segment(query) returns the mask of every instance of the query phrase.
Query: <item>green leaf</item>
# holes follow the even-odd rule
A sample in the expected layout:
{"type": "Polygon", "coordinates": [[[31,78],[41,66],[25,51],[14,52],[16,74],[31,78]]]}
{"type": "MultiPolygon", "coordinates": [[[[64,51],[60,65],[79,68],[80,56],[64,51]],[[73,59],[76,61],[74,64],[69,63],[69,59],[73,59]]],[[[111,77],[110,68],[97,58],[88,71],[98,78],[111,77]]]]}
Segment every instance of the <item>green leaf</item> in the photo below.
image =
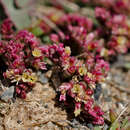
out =
{"type": "Polygon", "coordinates": [[[130,63],[125,63],[124,66],[126,69],[130,69],[130,63]]]}
{"type": "Polygon", "coordinates": [[[128,122],[128,117],[127,117],[123,120],[122,125],[121,127],[123,127],[121,128],[125,127],[125,126],[128,122]]]}
{"type": "Polygon", "coordinates": [[[18,30],[26,28],[31,24],[31,22],[30,18],[28,14],[29,8],[21,9],[17,9],[14,7],[14,3],[13,2],[15,1],[11,0],[1,0],[0,3],[2,4],[7,15],[12,21],[18,30]]]}
{"type": "Polygon", "coordinates": [[[112,123],[116,120],[117,116],[117,114],[111,109],[110,108],[109,114],[110,120],[112,123]]]}
{"type": "Polygon", "coordinates": [[[117,121],[113,123],[111,124],[113,125],[111,125],[109,130],[117,130],[117,128],[120,128],[119,122],[117,121]]]}
{"type": "Polygon", "coordinates": [[[52,61],[48,58],[46,57],[44,57],[44,62],[45,62],[49,65],[53,65],[52,61]]]}
{"type": "Polygon", "coordinates": [[[43,42],[47,43],[51,43],[50,37],[48,36],[43,36],[42,41],[43,39],[43,42]]]}
{"type": "Polygon", "coordinates": [[[36,0],[15,0],[16,5],[19,7],[23,8],[28,6],[34,2],[36,0]]]}
{"type": "Polygon", "coordinates": [[[123,121],[121,128],[126,130],[130,130],[130,120],[127,116],[123,121]]]}
{"type": "Polygon", "coordinates": [[[42,29],[40,27],[37,27],[33,28],[31,32],[36,36],[40,36],[44,33],[42,29]]]}
{"type": "Polygon", "coordinates": [[[94,127],[94,130],[101,130],[101,128],[99,127],[94,127]]]}
{"type": "Polygon", "coordinates": [[[116,112],[113,111],[115,110],[110,109],[109,114],[110,120],[112,124],[111,125],[109,129],[110,130],[117,130],[115,129],[120,128],[120,125],[118,121],[116,121],[117,117],[118,116],[116,112]]]}

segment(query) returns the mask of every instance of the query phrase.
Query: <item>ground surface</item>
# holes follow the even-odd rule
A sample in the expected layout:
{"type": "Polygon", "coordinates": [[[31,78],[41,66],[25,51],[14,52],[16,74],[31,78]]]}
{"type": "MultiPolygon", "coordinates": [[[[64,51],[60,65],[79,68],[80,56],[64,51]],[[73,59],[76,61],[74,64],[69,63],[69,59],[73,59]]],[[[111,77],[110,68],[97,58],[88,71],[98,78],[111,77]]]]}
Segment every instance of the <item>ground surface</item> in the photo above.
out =
{"type": "MultiPolygon", "coordinates": [[[[33,90],[27,94],[27,98],[25,100],[17,98],[14,102],[7,103],[0,101],[0,130],[53,130],[82,130],[93,129],[93,126],[88,126],[91,128],[89,128],[82,123],[82,124],[78,121],[76,119],[70,120],[68,120],[68,115],[65,110],[64,111],[62,107],[59,103],[59,106],[56,105],[56,93],[52,86],[49,83],[45,84],[37,83],[33,90]]],[[[129,55],[126,55],[115,64],[112,65],[111,70],[107,78],[106,82],[102,84],[102,92],[99,99],[97,103],[101,105],[105,113],[105,118],[109,120],[109,109],[113,109],[114,110],[119,114],[124,109],[125,105],[129,103],[130,97],[130,70],[123,71],[122,66],[122,59],[124,60],[128,60],[130,59],[129,55]]],[[[120,121],[123,117],[130,116],[130,109],[126,109],[128,110],[120,117],[120,121]]],[[[108,127],[104,125],[104,130],[108,127]]]]}

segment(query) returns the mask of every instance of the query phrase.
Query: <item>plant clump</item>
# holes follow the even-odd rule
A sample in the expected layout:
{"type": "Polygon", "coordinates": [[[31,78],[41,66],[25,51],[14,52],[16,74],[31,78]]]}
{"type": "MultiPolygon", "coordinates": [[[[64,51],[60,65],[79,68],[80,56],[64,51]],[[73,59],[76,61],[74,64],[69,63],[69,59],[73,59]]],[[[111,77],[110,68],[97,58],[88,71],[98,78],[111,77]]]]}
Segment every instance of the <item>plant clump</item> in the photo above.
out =
{"type": "MultiPolygon", "coordinates": [[[[105,0],[100,0],[97,2],[91,4],[96,7],[92,10],[94,16],[84,16],[80,13],[73,13],[65,14],[59,17],[52,13],[44,17],[47,20],[40,19],[35,27],[30,27],[25,30],[14,31],[14,26],[10,19],[4,20],[1,26],[0,54],[0,59],[4,64],[4,69],[2,71],[2,75],[4,79],[9,80],[9,86],[15,85],[15,92],[18,97],[25,99],[26,97],[26,93],[30,91],[38,80],[37,71],[47,72],[49,70],[53,70],[53,73],[57,72],[59,75],[60,83],[58,83],[59,101],[61,101],[65,104],[69,104],[69,99],[71,99],[74,108],[73,112],[76,117],[80,115],[80,114],[84,114],[89,121],[94,124],[99,125],[104,125],[104,119],[103,117],[104,113],[94,100],[94,91],[97,84],[104,82],[107,75],[109,71],[109,61],[111,60],[111,56],[117,56],[117,54],[124,54],[129,50],[130,46],[129,38],[130,30],[130,20],[125,13],[127,9],[128,11],[127,4],[123,1],[119,1],[117,0],[113,2],[107,1],[107,5],[105,0]],[[38,33],[39,37],[44,39],[39,39],[34,35],[36,30],[38,33]],[[41,40],[42,41],[48,44],[42,44],[41,40]],[[49,25],[45,22],[48,21],[49,25]],[[98,6],[102,4],[102,7],[98,6]],[[110,9],[113,7],[113,10],[110,9]],[[119,8],[118,10],[117,5],[119,8]]],[[[55,4],[56,8],[63,10],[62,5],[58,6],[56,2],[55,4]]],[[[83,0],[81,1],[88,4],[91,2],[88,0],[83,0]]],[[[75,2],[79,2],[78,0],[75,2]]]]}
{"type": "MultiPolygon", "coordinates": [[[[99,57],[95,57],[93,53],[86,51],[84,56],[75,56],[71,55],[71,48],[64,43],[60,43],[57,39],[57,35],[51,35],[52,39],[55,43],[51,45],[40,45],[40,41],[31,33],[25,30],[21,30],[15,33],[12,29],[12,25],[11,21],[7,20],[2,23],[1,29],[2,39],[0,42],[0,48],[1,46],[0,55],[4,62],[6,69],[3,73],[3,78],[10,80],[10,85],[15,84],[15,89],[17,97],[26,98],[26,93],[31,90],[33,86],[37,81],[37,76],[35,72],[39,70],[46,70],[48,69],[46,60],[51,60],[51,67],[57,67],[62,74],[61,77],[62,83],[59,87],[60,95],[59,101],[67,101],[66,96],[72,97],[75,108],[74,113],[77,117],[82,111],[89,115],[91,120],[95,124],[99,124],[99,125],[104,123],[103,116],[102,118],[103,113],[99,106],[95,105],[93,97],[93,92],[95,87],[97,83],[102,82],[106,76],[109,69],[109,64],[99,57]]],[[[85,22],[85,25],[83,22],[83,26],[87,26],[85,22]]]]}
{"type": "Polygon", "coordinates": [[[41,52],[39,48],[39,42],[35,36],[29,32],[25,30],[22,30],[16,33],[12,31],[12,25],[11,21],[7,20],[5,20],[2,25],[1,30],[2,35],[2,39],[0,42],[0,55],[2,60],[3,60],[6,67],[6,69],[3,73],[4,78],[9,79],[11,83],[9,84],[16,84],[16,93],[19,97],[26,98],[26,92],[34,85],[37,80],[37,77],[33,70],[38,69],[46,70],[45,64],[43,60],[44,58],[42,54],[41,56],[41,52]]]}

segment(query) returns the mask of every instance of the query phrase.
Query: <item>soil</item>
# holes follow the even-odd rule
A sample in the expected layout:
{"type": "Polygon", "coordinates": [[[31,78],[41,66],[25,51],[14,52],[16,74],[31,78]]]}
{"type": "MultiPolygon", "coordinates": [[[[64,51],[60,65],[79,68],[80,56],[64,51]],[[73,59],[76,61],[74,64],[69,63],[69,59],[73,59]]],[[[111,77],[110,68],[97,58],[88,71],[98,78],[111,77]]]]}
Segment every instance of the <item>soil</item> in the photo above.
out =
{"type": "MultiPolygon", "coordinates": [[[[33,89],[32,91],[27,94],[27,98],[25,100],[17,98],[7,103],[0,101],[0,130],[88,130],[93,129],[93,125],[89,124],[86,125],[86,122],[81,122],[75,118],[71,119],[67,118],[69,114],[71,115],[72,113],[68,113],[63,107],[57,100],[56,95],[56,93],[54,89],[50,83],[43,84],[39,83],[37,83],[33,89]],[[58,106],[55,104],[59,103],[58,106]]],[[[102,108],[105,113],[104,118],[105,116],[105,120],[109,121],[109,110],[111,109],[115,111],[119,115],[123,108],[124,110],[125,105],[129,103],[130,99],[130,81],[129,83],[130,77],[130,70],[126,69],[126,70],[122,69],[122,66],[120,66],[121,62],[122,61],[118,61],[117,63],[112,65],[111,68],[110,72],[105,82],[101,84],[102,89],[100,90],[101,92],[99,99],[96,101],[102,108]]],[[[126,109],[128,110],[120,117],[120,120],[127,116],[130,116],[130,109],[126,109]]],[[[104,130],[108,128],[108,125],[105,121],[105,125],[101,127],[104,129],[104,130]]],[[[127,59],[128,60],[130,59],[128,55],[124,56],[123,55],[123,59],[127,59]]],[[[1,89],[1,94],[3,90],[1,89]]]]}

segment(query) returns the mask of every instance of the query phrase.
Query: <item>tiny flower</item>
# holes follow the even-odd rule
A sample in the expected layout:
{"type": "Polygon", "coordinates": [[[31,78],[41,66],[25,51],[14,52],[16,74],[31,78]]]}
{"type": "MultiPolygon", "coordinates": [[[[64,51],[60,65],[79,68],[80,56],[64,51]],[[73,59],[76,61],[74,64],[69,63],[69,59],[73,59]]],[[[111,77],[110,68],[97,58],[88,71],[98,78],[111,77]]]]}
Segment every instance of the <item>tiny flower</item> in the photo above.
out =
{"type": "Polygon", "coordinates": [[[67,69],[68,71],[68,72],[72,74],[73,73],[76,71],[76,66],[71,66],[67,69]]]}
{"type": "Polygon", "coordinates": [[[69,83],[63,83],[63,84],[59,86],[59,90],[62,91],[62,90],[66,90],[66,91],[70,89],[72,85],[69,83]]]}
{"type": "Polygon", "coordinates": [[[43,70],[46,70],[47,69],[45,63],[44,62],[40,62],[39,64],[39,68],[43,70]]]}
{"type": "Polygon", "coordinates": [[[71,50],[70,47],[66,46],[68,47],[65,47],[65,52],[68,56],[69,55],[71,54],[71,50]]]}
{"type": "Polygon", "coordinates": [[[79,84],[74,84],[72,90],[73,93],[80,93],[81,92],[81,88],[79,84]]]}
{"type": "Polygon", "coordinates": [[[11,82],[14,83],[12,82],[17,82],[18,85],[18,81],[19,83],[21,79],[21,75],[15,75],[11,82]]]}
{"type": "Polygon", "coordinates": [[[13,28],[12,30],[13,25],[12,21],[9,19],[5,19],[2,24],[1,27],[1,32],[5,38],[8,38],[6,39],[13,37],[11,35],[13,32],[13,28]]]}
{"type": "Polygon", "coordinates": [[[127,29],[125,28],[118,28],[117,33],[118,34],[119,33],[121,35],[127,34],[127,29]]]}
{"type": "Polygon", "coordinates": [[[82,102],[82,100],[80,96],[79,97],[79,93],[76,97],[75,95],[75,98],[74,98],[76,102],[82,102]]]}
{"type": "Polygon", "coordinates": [[[104,118],[100,116],[98,116],[94,119],[93,124],[98,125],[103,125],[104,123],[104,118]]]}
{"type": "Polygon", "coordinates": [[[86,75],[87,74],[87,70],[86,67],[79,67],[78,71],[81,76],[86,75]]]}
{"type": "Polygon", "coordinates": [[[97,18],[101,18],[103,20],[108,20],[106,19],[110,18],[110,13],[104,8],[96,7],[95,12],[95,14],[97,18]]]}
{"type": "Polygon", "coordinates": [[[119,36],[118,38],[117,36],[117,41],[119,45],[124,45],[126,42],[127,41],[125,37],[121,36],[119,36]]]}
{"type": "Polygon", "coordinates": [[[22,76],[22,80],[23,82],[27,82],[33,84],[37,81],[37,77],[35,73],[31,73],[33,72],[30,70],[25,70],[27,71],[23,72],[22,76]]]}
{"type": "Polygon", "coordinates": [[[14,72],[11,68],[11,70],[7,70],[3,75],[5,77],[10,79],[10,78],[14,76],[14,72]]]}
{"type": "Polygon", "coordinates": [[[79,77],[74,75],[72,78],[72,81],[76,82],[75,83],[79,82],[78,78],[79,77]]]}
{"type": "Polygon", "coordinates": [[[42,62],[41,59],[37,58],[36,60],[35,58],[32,64],[32,66],[36,68],[38,71],[38,69],[45,70],[47,69],[45,63],[46,62],[42,62]]]}
{"type": "Polygon", "coordinates": [[[76,118],[78,115],[80,115],[81,111],[81,109],[76,109],[74,112],[76,118]]]}
{"type": "Polygon", "coordinates": [[[93,76],[90,72],[87,72],[87,76],[90,78],[94,77],[93,76]]]}
{"type": "Polygon", "coordinates": [[[20,84],[19,87],[24,90],[25,90],[27,86],[24,84],[20,84]]]}
{"type": "Polygon", "coordinates": [[[85,107],[84,107],[87,112],[92,106],[94,102],[92,99],[88,99],[90,100],[87,100],[86,104],[85,102],[85,107]]]}
{"type": "Polygon", "coordinates": [[[96,87],[95,83],[90,83],[89,86],[91,89],[95,89],[96,87]]]}
{"type": "Polygon", "coordinates": [[[51,33],[50,38],[54,43],[57,43],[59,40],[59,38],[57,34],[52,34],[51,33]]]}
{"type": "Polygon", "coordinates": [[[21,98],[24,99],[26,98],[26,93],[23,89],[21,92],[21,98]]]}
{"type": "Polygon", "coordinates": [[[29,74],[26,72],[25,71],[22,75],[22,81],[24,82],[28,82],[29,80],[29,74]]]}
{"type": "Polygon", "coordinates": [[[97,116],[96,112],[92,109],[90,109],[89,108],[88,113],[95,118],[97,117],[97,116]]]}
{"type": "Polygon", "coordinates": [[[37,79],[37,77],[35,73],[32,73],[29,77],[29,81],[28,82],[33,84],[36,83],[37,79]]]}
{"type": "Polygon", "coordinates": [[[86,94],[91,96],[93,94],[93,90],[89,89],[87,89],[86,92],[86,94]]]}
{"type": "Polygon", "coordinates": [[[81,110],[81,103],[77,102],[75,104],[75,111],[74,112],[75,116],[78,116],[80,114],[81,110]]]}
{"type": "Polygon", "coordinates": [[[19,94],[21,93],[21,91],[17,86],[16,88],[16,93],[19,94]]]}
{"type": "Polygon", "coordinates": [[[66,101],[66,97],[64,93],[64,95],[62,94],[61,93],[59,101],[66,101]]]}
{"type": "Polygon", "coordinates": [[[99,106],[95,106],[93,107],[94,111],[98,114],[96,115],[102,116],[104,113],[99,106]]]}
{"type": "Polygon", "coordinates": [[[107,57],[109,55],[109,51],[105,48],[101,49],[100,55],[104,57],[107,57]]]}
{"type": "Polygon", "coordinates": [[[41,50],[37,48],[34,48],[33,52],[32,50],[32,54],[34,57],[38,57],[42,56],[41,50]]]}

